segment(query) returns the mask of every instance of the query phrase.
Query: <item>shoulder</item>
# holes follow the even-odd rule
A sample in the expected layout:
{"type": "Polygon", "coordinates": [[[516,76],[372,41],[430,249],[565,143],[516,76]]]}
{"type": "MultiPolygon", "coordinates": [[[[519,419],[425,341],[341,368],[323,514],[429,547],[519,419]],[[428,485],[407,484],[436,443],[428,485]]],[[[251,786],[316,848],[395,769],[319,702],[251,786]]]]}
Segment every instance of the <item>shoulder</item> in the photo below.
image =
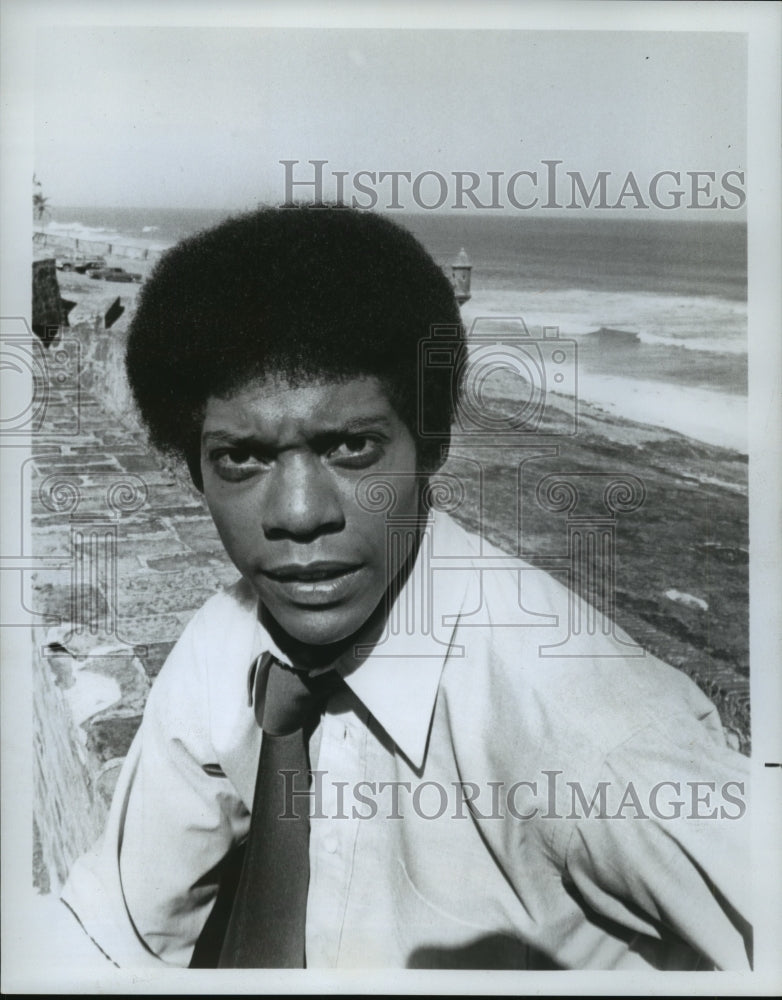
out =
{"type": "Polygon", "coordinates": [[[257,599],[246,582],[241,580],[209,598],[192,617],[183,630],[153,684],[144,717],[154,713],[164,716],[167,726],[175,726],[178,720],[182,725],[193,726],[198,718],[206,729],[213,708],[214,693],[224,689],[235,697],[245,690],[247,675],[258,639],[257,599]]]}
{"type": "Polygon", "coordinates": [[[484,717],[486,728],[506,748],[517,748],[520,740],[546,748],[545,753],[575,764],[602,761],[613,749],[651,726],[661,740],[679,741],[681,730],[706,742],[725,742],[715,706],[685,674],[654,657],[550,574],[508,554],[452,522],[448,533],[466,555],[472,552],[469,584],[443,677],[443,687],[451,708],[463,711],[466,718],[484,717]]]}
{"type": "Polygon", "coordinates": [[[156,680],[156,685],[170,680],[184,670],[189,676],[197,665],[205,670],[216,661],[224,662],[237,654],[241,656],[251,644],[257,627],[257,598],[245,580],[241,579],[234,584],[214,594],[196,611],[187,623],[156,680]]]}

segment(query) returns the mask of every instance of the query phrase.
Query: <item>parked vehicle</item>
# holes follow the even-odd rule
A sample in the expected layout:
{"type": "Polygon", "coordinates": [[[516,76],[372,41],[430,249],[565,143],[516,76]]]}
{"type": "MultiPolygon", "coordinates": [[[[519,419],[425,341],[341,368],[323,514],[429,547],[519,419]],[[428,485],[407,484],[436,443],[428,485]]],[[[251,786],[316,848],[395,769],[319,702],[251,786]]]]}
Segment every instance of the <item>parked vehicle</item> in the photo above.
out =
{"type": "Polygon", "coordinates": [[[57,260],[57,269],[64,271],[73,271],[84,274],[91,268],[100,268],[105,266],[106,262],[103,257],[94,257],[90,258],[82,257],[71,257],[57,260]]]}
{"type": "Polygon", "coordinates": [[[105,266],[88,270],[88,275],[91,279],[120,282],[139,282],[143,279],[141,274],[128,272],[120,267],[114,267],[105,266]]]}

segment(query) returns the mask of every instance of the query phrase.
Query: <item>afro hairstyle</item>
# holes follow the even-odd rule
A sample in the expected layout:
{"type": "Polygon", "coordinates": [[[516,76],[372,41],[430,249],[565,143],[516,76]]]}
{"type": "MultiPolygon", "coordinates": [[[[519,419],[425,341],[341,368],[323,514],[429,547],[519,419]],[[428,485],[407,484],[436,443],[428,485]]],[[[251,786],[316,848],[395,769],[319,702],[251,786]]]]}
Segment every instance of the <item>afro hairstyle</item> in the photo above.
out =
{"type": "Polygon", "coordinates": [[[375,376],[416,442],[419,469],[433,472],[445,458],[458,392],[457,378],[436,377],[429,386],[419,380],[419,345],[439,326],[463,349],[464,331],[451,283],[421,244],[408,231],[380,215],[340,206],[295,205],[290,207],[264,208],[232,218],[182,241],[162,256],[142,290],[127,342],[126,369],[133,396],[152,443],[162,451],[186,460],[196,485],[200,490],[200,434],[208,398],[227,397],[255,379],[274,373],[295,384],[316,380],[375,376]]]}

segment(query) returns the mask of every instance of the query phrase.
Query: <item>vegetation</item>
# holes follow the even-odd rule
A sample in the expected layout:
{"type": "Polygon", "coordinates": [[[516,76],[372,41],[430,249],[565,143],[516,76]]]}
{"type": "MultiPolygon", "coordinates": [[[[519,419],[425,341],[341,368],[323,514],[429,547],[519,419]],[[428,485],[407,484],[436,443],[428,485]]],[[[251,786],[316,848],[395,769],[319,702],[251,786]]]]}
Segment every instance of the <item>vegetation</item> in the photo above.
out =
{"type": "Polygon", "coordinates": [[[46,217],[49,213],[49,199],[43,195],[42,186],[34,173],[33,178],[33,193],[32,202],[34,219],[45,226],[46,217]]]}

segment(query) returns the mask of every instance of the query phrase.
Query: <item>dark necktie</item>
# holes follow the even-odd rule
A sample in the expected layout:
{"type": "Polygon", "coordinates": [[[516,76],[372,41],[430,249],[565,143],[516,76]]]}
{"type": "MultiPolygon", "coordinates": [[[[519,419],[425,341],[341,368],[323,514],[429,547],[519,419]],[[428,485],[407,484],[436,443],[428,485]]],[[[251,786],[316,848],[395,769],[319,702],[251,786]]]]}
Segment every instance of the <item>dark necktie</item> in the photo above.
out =
{"type": "Polygon", "coordinates": [[[263,736],[250,827],[239,883],[217,966],[225,968],[303,968],[305,964],[305,925],[309,872],[309,798],[300,793],[309,789],[308,740],[328,699],[343,682],[333,671],[313,678],[283,665],[266,653],[257,668],[255,693],[256,716],[263,730],[263,736]]]}

